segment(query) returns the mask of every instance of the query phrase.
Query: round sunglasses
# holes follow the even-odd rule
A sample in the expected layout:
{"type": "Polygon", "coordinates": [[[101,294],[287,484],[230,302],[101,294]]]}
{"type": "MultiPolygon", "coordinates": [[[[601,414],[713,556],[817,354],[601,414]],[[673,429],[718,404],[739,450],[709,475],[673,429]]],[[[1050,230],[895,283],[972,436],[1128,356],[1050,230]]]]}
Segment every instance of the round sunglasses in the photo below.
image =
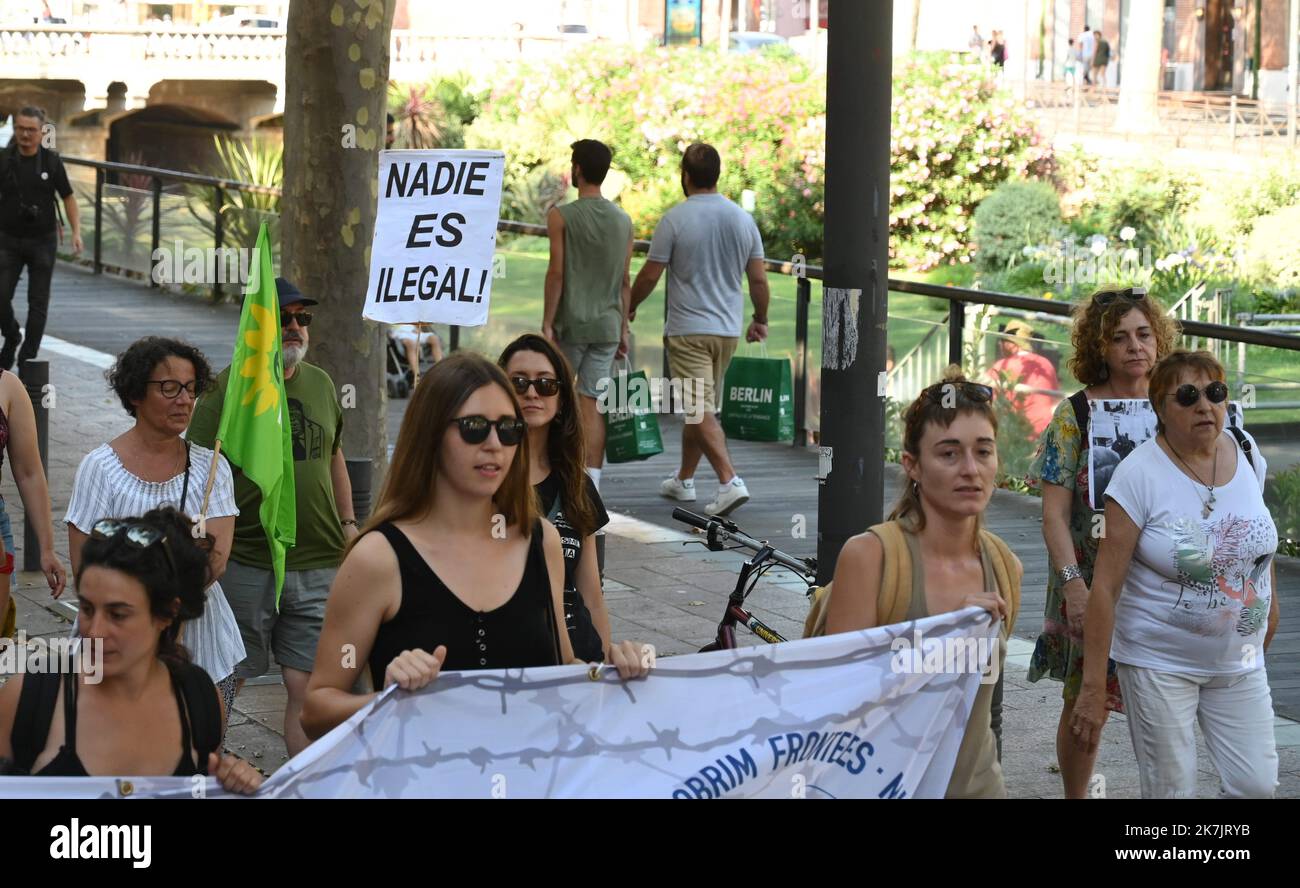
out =
{"type": "Polygon", "coordinates": [[[460,436],[464,442],[475,445],[483,443],[487,439],[490,429],[495,426],[499,442],[504,446],[515,446],[519,444],[526,428],[524,421],[516,417],[504,417],[494,421],[480,415],[472,415],[453,419],[452,423],[458,426],[460,436]]]}
{"type": "Polygon", "coordinates": [[[304,311],[292,312],[281,311],[280,318],[282,327],[288,327],[292,321],[296,320],[301,328],[306,328],[311,324],[313,317],[312,313],[304,311]]]}
{"type": "Polygon", "coordinates": [[[1229,397],[1229,391],[1225,382],[1215,381],[1208,384],[1203,390],[1190,383],[1179,386],[1174,392],[1168,394],[1176,399],[1179,404],[1184,407],[1191,407],[1198,403],[1203,392],[1207,401],[1212,404],[1221,404],[1229,397]]]}
{"type": "Polygon", "coordinates": [[[544,377],[533,379],[520,375],[510,376],[510,381],[517,394],[522,397],[526,395],[530,386],[536,389],[537,394],[542,397],[553,397],[558,393],[560,384],[558,379],[544,377]]]}

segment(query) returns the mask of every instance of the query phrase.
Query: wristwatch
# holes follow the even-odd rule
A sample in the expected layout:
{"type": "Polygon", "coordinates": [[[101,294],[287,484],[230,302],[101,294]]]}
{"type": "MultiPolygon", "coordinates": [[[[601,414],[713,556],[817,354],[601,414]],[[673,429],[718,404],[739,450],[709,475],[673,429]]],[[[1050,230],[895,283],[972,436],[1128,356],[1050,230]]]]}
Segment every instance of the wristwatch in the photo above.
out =
{"type": "Polygon", "coordinates": [[[765,317],[760,318],[757,314],[752,315],[754,323],[767,326],[769,320],[765,317]]]}
{"type": "Polygon", "coordinates": [[[1082,574],[1077,564],[1072,564],[1061,568],[1055,573],[1062,587],[1072,580],[1082,578],[1082,574]]]}

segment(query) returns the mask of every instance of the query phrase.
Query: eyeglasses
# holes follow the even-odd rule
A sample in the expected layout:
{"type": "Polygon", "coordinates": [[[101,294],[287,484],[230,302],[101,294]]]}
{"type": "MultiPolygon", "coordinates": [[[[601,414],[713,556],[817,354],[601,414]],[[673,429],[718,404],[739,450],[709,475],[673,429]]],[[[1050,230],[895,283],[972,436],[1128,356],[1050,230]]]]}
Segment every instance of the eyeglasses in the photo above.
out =
{"type": "Polygon", "coordinates": [[[536,389],[537,394],[542,397],[552,397],[558,393],[560,384],[558,379],[544,377],[535,379],[530,379],[523,376],[512,376],[510,380],[517,394],[521,396],[526,395],[530,386],[536,389]]]}
{"type": "Polygon", "coordinates": [[[950,392],[958,393],[967,400],[976,403],[987,403],[993,399],[993,390],[990,386],[966,381],[968,382],[947,382],[934,384],[923,391],[921,396],[926,398],[935,403],[942,403],[950,392]]]}
{"type": "Polygon", "coordinates": [[[1147,295],[1145,288],[1137,287],[1132,287],[1116,291],[1108,291],[1098,294],[1095,298],[1098,305],[1104,308],[1109,306],[1120,299],[1133,303],[1141,302],[1147,295]]]}
{"type": "Polygon", "coordinates": [[[193,399],[198,396],[197,381],[192,381],[185,383],[172,379],[164,380],[148,380],[146,384],[154,384],[159,385],[161,393],[164,398],[171,399],[178,397],[183,389],[193,399]]]}
{"type": "Polygon", "coordinates": [[[522,439],[526,425],[522,420],[515,417],[504,417],[494,421],[480,415],[472,415],[451,420],[458,426],[462,440],[469,444],[482,444],[487,438],[491,427],[495,426],[499,442],[504,446],[517,446],[522,439]]]}
{"type": "Polygon", "coordinates": [[[291,313],[282,311],[280,314],[281,326],[286,327],[290,326],[291,322],[296,320],[301,328],[306,328],[312,323],[313,315],[309,312],[302,311],[291,313]]]}
{"type": "Polygon", "coordinates": [[[92,527],[90,537],[97,539],[112,539],[124,534],[127,543],[137,549],[144,550],[159,542],[163,543],[162,549],[173,577],[177,574],[165,533],[156,526],[139,522],[127,522],[112,518],[99,520],[92,527]]]}
{"type": "Polygon", "coordinates": [[[1210,383],[1202,390],[1189,383],[1180,386],[1173,392],[1168,394],[1174,397],[1182,407],[1191,407],[1197,404],[1203,392],[1209,404],[1221,404],[1228,398],[1229,392],[1227,385],[1219,380],[1210,383]]]}

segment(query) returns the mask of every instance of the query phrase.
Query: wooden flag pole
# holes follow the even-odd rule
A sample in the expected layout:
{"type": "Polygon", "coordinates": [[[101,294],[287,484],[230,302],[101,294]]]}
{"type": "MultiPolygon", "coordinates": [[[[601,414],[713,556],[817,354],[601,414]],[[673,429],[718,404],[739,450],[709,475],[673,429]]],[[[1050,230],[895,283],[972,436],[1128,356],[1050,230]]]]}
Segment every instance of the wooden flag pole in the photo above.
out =
{"type": "Polygon", "coordinates": [[[206,480],[204,494],[198,518],[201,525],[205,522],[210,496],[217,472],[218,462],[220,458],[221,446],[221,442],[219,439],[214,442],[214,447],[213,456],[208,475],[206,480]]]}

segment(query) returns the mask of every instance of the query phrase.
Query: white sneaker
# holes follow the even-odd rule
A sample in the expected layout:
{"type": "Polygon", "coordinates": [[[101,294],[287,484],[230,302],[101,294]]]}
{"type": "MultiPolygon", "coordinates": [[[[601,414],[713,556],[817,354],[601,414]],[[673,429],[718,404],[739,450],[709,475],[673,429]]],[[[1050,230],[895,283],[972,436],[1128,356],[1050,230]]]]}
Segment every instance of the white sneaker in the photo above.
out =
{"type": "Polygon", "coordinates": [[[736,476],[726,487],[725,491],[720,490],[715,500],[711,503],[705,506],[705,513],[711,516],[725,516],[748,501],[750,496],[746,486],[740,477],[736,476]]]}
{"type": "Polygon", "coordinates": [[[695,502],[697,497],[693,479],[680,480],[675,475],[661,482],[660,491],[661,496],[683,502],[695,502]]]}

